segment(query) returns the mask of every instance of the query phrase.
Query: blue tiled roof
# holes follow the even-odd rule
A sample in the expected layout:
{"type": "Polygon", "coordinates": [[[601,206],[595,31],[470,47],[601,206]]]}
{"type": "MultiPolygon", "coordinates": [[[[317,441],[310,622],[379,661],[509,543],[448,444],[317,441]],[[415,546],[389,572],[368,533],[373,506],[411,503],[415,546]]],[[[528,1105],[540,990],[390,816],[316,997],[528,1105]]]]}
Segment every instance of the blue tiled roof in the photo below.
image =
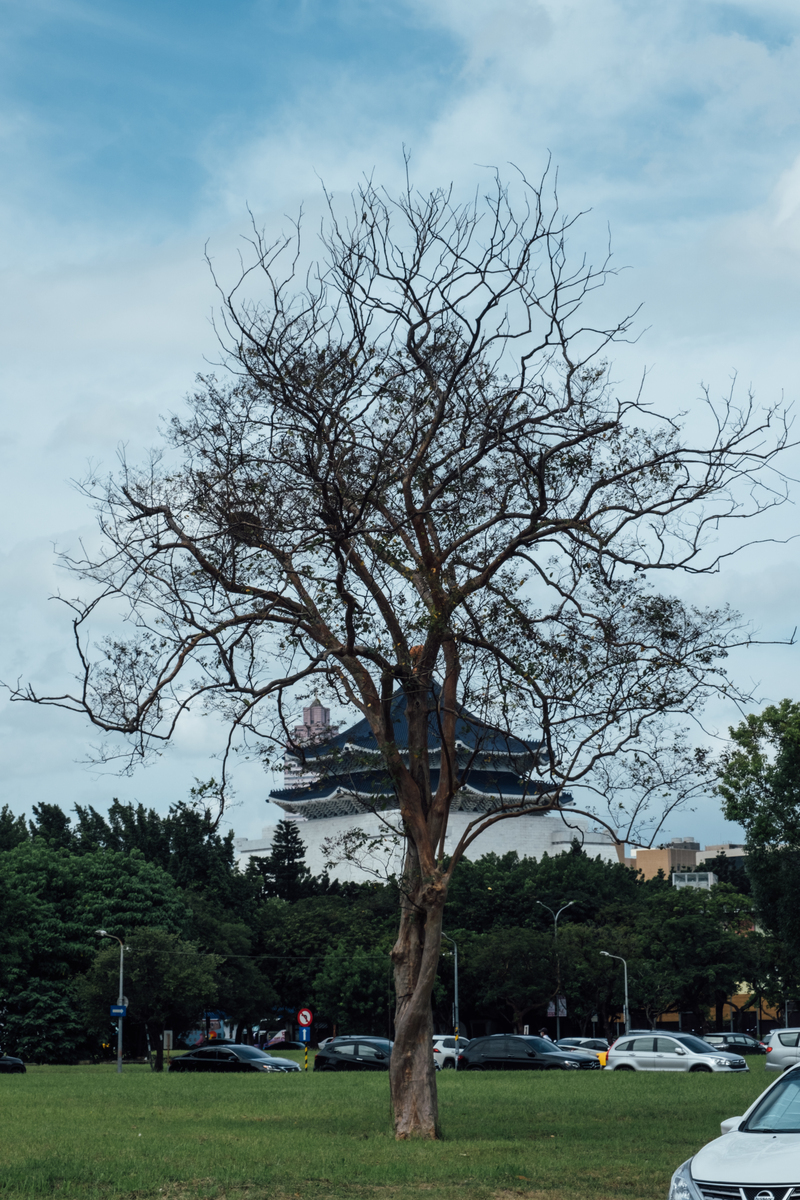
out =
{"type": "MultiPolygon", "coordinates": [[[[541,741],[527,742],[487,724],[457,705],[456,740],[471,751],[483,752],[488,756],[535,756],[541,746],[541,741]]],[[[305,760],[309,762],[314,759],[340,754],[346,746],[361,748],[367,753],[378,753],[378,745],[367,719],[363,718],[357,723],[323,743],[315,746],[303,747],[305,760]]],[[[408,725],[406,711],[407,697],[399,691],[392,700],[392,717],[396,743],[400,750],[408,749],[408,725]]],[[[439,721],[435,708],[428,717],[428,749],[435,750],[440,749],[439,721]]],[[[435,692],[436,698],[441,694],[438,687],[435,692]]]]}
{"type": "MultiPolygon", "coordinates": [[[[337,772],[305,787],[277,789],[270,793],[270,799],[298,802],[328,798],[343,788],[365,795],[392,797],[395,791],[386,770],[359,770],[351,772],[337,772]]],[[[487,795],[516,800],[527,795],[532,798],[556,790],[556,785],[541,780],[525,781],[510,772],[487,770],[471,770],[465,782],[470,788],[487,795]]],[[[439,771],[434,769],[430,771],[432,791],[437,789],[439,781],[439,771]]],[[[565,793],[560,797],[560,805],[572,804],[572,797],[565,793]]]]}

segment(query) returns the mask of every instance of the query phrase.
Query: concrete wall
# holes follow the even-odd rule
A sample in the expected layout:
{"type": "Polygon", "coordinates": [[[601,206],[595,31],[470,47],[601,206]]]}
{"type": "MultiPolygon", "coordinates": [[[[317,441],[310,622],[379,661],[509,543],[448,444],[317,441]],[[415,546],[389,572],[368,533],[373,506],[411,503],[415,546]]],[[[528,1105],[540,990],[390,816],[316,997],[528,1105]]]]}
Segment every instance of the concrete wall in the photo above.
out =
{"type": "MultiPolygon", "coordinates": [[[[297,822],[297,830],[306,847],[306,862],[313,875],[322,874],[325,869],[325,854],[322,848],[326,839],[354,835],[361,847],[354,854],[358,861],[340,863],[329,871],[330,877],[345,881],[360,881],[385,877],[400,870],[399,838],[393,837],[381,820],[373,813],[297,822]]],[[[513,850],[521,857],[539,859],[546,853],[552,856],[568,849],[574,837],[582,838],[586,854],[613,862],[617,861],[616,851],[605,835],[590,831],[586,821],[568,816],[569,826],[560,817],[548,814],[523,816],[498,822],[485,831],[467,850],[466,857],[473,860],[491,852],[502,856],[513,850]]],[[[238,863],[243,869],[251,855],[262,856],[269,854],[276,826],[265,826],[260,839],[235,838],[238,863]]],[[[477,814],[458,811],[451,813],[444,853],[452,853],[464,831],[477,814]]],[[[395,826],[399,825],[397,813],[386,813],[387,822],[395,826]]]]}

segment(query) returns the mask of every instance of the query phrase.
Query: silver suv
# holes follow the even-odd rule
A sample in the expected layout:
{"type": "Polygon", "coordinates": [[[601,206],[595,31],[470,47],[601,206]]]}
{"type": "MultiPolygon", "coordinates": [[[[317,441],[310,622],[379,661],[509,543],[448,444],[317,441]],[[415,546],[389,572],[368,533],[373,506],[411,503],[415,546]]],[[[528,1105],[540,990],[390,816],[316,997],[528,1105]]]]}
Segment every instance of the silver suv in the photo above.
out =
{"type": "Polygon", "coordinates": [[[800,1036],[800,1027],[773,1029],[764,1039],[767,1047],[766,1070],[771,1071],[782,1071],[796,1065],[800,1062],[800,1047],[798,1043],[800,1036]]]}
{"type": "Polygon", "coordinates": [[[648,1036],[622,1037],[610,1048],[606,1070],[628,1070],[645,1071],[658,1070],[688,1072],[745,1072],[749,1070],[745,1060],[736,1054],[720,1051],[694,1035],[688,1034],[667,1035],[660,1032],[648,1036]]]}

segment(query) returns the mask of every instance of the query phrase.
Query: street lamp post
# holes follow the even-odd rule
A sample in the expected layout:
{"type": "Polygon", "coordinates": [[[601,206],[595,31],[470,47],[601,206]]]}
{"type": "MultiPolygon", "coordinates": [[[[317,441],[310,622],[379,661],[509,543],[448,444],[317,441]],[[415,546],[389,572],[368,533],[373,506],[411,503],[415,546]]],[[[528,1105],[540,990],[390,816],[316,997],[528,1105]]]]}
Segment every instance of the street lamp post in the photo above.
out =
{"type": "MultiPolygon", "coordinates": [[[[117,940],[120,946],[119,981],[119,988],[118,1005],[121,1009],[124,1005],[123,974],[124,944],[122,940],[115,936],[110,934],[102,928],[95,932],[103,937],[107,937],[113,940],[117,940]]],[[[118,1015],[117,1060],[117,1073],[122,1073],[123,1035],[123,1017],[121,1011],[118,1015]]]]}
{"type": "Polygon", "coordinates": [[[556,944],[557,970],[557,991],[555,1009],[556,1007],[556,1041],[560,1040],[560,994],[561,990],[560,969],[560,959],[558,958],[557,943],[557,938],[558,920],[562,912],[563,912],[575,902],[571,901],[564,905],[556,912],[542,902],[537,900],[536,903],[545,908],[550,912],[554,920],[554,940],[556,944]]]}
{"type": "Polygon", "coordinates": [[[458,1070],[459,1014],[458,968],[458,952],[456,942],[442,931],[442,936],[453,946],[454,960],[454,1028],[455,1052],[454,1069],[458,1070]]]}
{"type": "Polygon", "coordinates": [[[621,956],[611,954],[601,949],[600,954],[604,956],[613,958],[623,962],[624,974],[624,1017],[625,1031],[629,1031],[630,1025],[628,999],[628,987],[627,964],[626,960],[621,956]]]}

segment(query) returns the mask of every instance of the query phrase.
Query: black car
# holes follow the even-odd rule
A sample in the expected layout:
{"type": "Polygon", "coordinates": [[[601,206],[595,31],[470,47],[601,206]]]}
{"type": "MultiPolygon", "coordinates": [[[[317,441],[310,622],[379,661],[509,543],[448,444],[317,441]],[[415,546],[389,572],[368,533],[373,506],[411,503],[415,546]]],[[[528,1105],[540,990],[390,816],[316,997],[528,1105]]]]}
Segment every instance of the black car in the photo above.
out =
{"type": "Polygon", "coordinates": [[[708,1033],[703,1036],[703,1040],[707,1042],[714,1047],[726,1051],[742,1055],[748,1055],[752,1054],[767,1055],[767,1046],[750,1035],[738,1033],[708,1033]]]}
{"type": "Polygon", "coordinates": [[[314,1070],[354,1070],[377,1071],[388,1070],[393,1043],[386,1038],[353,1036],[334,1039],[318,1051],[314,1063],[314,1070]]]}
{"type": "Polygon", "coordinates": [[[270,1072],[295,1072],[301,1069],[298,1063],[288,1059],[276,1058],[253,1046],[233,1044],[216,1047],[212,1045],[201,1046],[187,1054],[172,1060],[169,1067],[169,1072],[194,1071],[209,1071],[224,1073],[253,1071],[270,1072]]]}
{"type": "Polygon", "coordinates": [[[601,1070],[599,1059],[594,1056],[567,1052],[548,1040],[539,1037],[500,1034],[474,1039],[459,1057],[457,1068],[471,1070],[601,1070]]]}
{"type": "Polygon", "coordinates": [[[2,1055],[0,1058],[0,1073],[26,1073],[26,1068],[22,1060],[13,1056],[2,1055]]]}

